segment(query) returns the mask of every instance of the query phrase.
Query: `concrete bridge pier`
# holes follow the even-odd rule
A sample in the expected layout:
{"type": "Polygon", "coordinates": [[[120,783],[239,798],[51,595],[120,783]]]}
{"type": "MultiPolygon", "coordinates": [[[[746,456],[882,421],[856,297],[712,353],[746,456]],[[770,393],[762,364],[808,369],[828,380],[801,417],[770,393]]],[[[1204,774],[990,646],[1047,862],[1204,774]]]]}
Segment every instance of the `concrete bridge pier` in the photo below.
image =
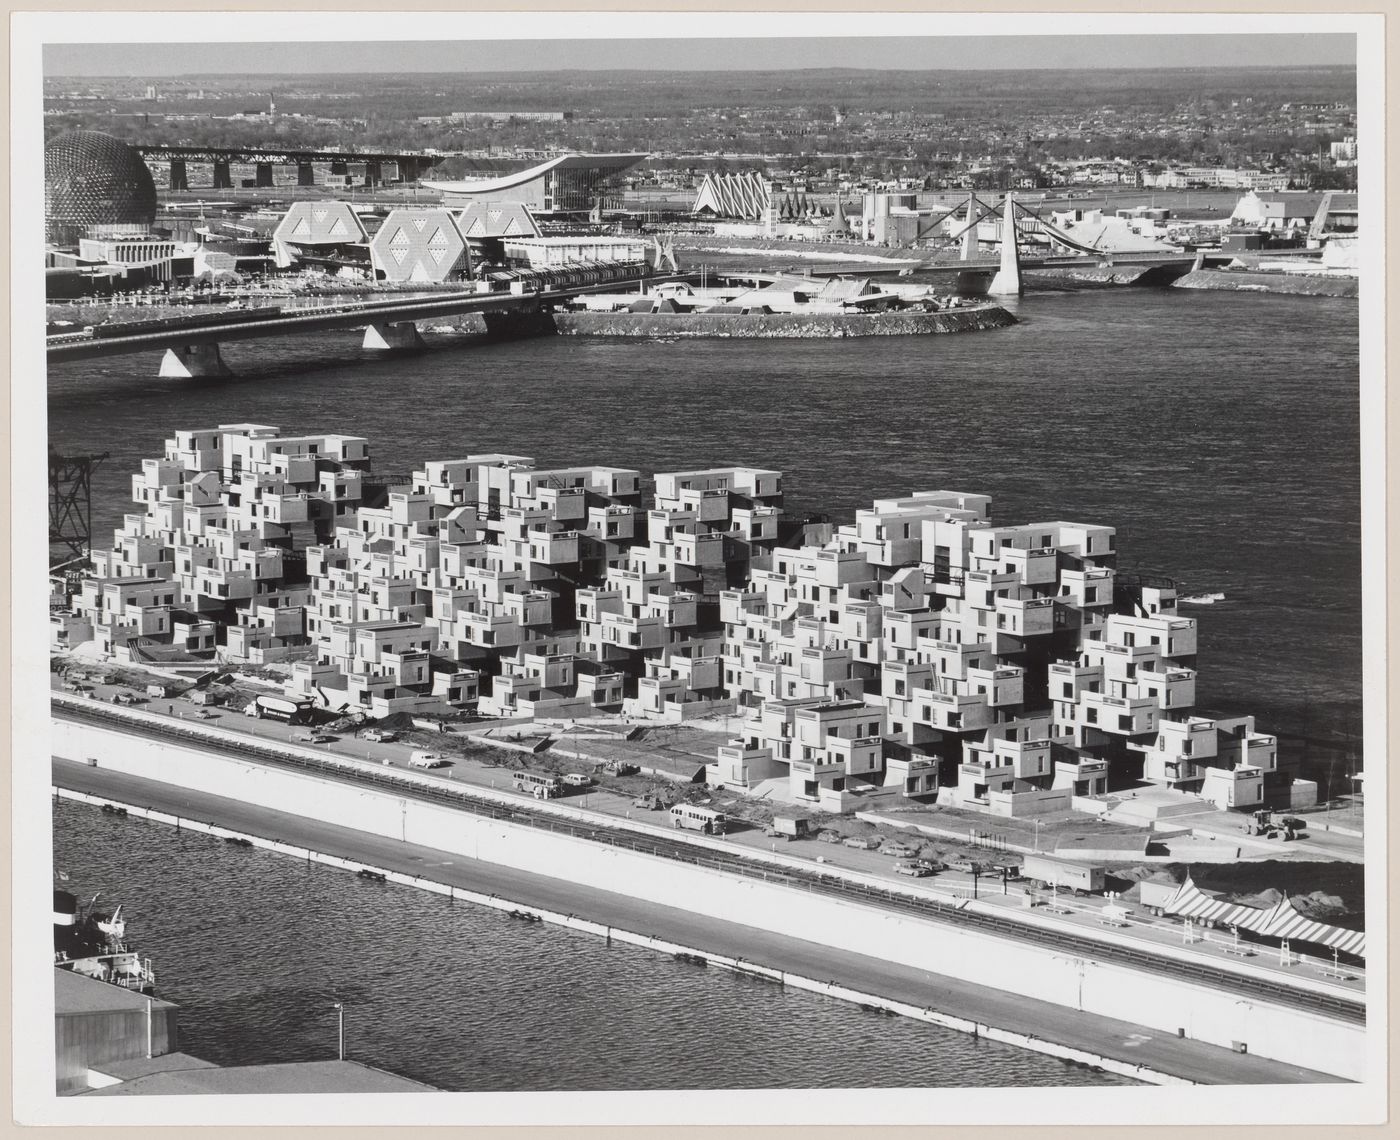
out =
{"type": "Polygon", "coordinates": [[[365,184],[368,187],[376,187],[383,184],[382,165],[379,161],[366,161],[365,184]]]}
{"type": "Polygon", "coordinates": [[[1015,219],[1013,196],[1009,191],[1006,196],[1002,226],[1000,267],[988,288],[988,294],[992,296],[1019,296],[1023,293],[1015,219]]]}
{"type": "Polygon", "coordinates": [[[370,351],[410,351],[424,348],[424,343],[413,320],[388,323],[372,324],[366,328],[363,344],[364,349],[370,351]]]}
{"type": "Polygon", "coordinates": [[[297,165],[297,182],[298,186],[315,186],[315,181],[314,168],[312,162],[299,162],[297,165]]]}
{"type": "Polygon", "coordinates": [[[159,376],[163,378],[206,378],[229,377],[233,374],[221,357],[219,346],[216,342],[205,342],[167,350],[160,365],[159,376]]]}
{"type": "Polygon", "coordinates": [[[169,189],[173,191],[188,191],[189,187],[188,181],[187,162],[185,158],[171,158],[169,169],[169,189]]]}
{"type": "Polygon", "coordinates": [[[255,169],[255,183],[258,188],[269,188],[274,185],[273,176],[273,165],[270,163],[261,162],[256,164],[255,169]]]}
{"type": "Polygon", "coordinates": [[[228,160],[215,160],[213,164],[213,186],[215,190],[232,188],[231,165],[228,160]]]}

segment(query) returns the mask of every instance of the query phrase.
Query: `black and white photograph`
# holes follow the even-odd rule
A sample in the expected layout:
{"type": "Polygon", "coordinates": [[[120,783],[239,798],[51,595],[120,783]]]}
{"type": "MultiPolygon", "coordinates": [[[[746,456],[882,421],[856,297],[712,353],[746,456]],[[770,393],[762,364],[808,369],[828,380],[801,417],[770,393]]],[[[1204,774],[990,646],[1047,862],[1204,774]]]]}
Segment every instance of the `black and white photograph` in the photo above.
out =
{"type": "Polygon", "coordinates": [[[1384,23],[1379,15],[1130,16],[1050,11],[1023,14],[362,12],[24,14],[12,38],[12,832],[16,1118],[26,1124],[1237,1124],[1330,1126],[1381,1122],[1386,1111],[1384,23]],[[47,562],[40,563],[39,471],[47,471],[47,562]]]}

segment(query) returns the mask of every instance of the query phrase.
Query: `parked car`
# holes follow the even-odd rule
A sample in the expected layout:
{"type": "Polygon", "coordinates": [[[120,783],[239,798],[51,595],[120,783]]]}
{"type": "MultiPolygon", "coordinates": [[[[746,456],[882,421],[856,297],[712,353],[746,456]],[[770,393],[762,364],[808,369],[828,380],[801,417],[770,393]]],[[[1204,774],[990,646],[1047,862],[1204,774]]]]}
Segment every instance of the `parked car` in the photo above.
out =
{"type": "Polygon", "coordinates": [[[932,874],[931,868],[926,864],[920,861],[899,861],[894,864],[893,870],[899,874],[915,877],[923,877],[932,874]]]}
{"type": "Polygon", "coordinates": [[[592,777],[585,774],[571,773],[563,776],[563,781],[566,786],[575,787],[581,787],[585,788],[593,785],[594,781],[592,777]]]}
{"type": "Polygon", "coordinates": [[[917,849],[905,844],[897,843],[886,843],[881,848],[881,853],[899,859],[912,859],[917,853],[917,849]]]}
{"type": "Polygon", "coordinates": [[[215,719],[220,715],[208,709],[201,709],[192,714],[194,718],[205,720],[215,719]]]}
{"type": "Polygon", "coordinates": [[[823,830],[816,835],[818,840],[826,843],[835,844],[842,842],[842,838],[838,832],[827,830],[823,830]]]}
{"type": "Polygon", "coordinates": [[[392,730],[368,729],[362,734],[364,740],[376,743],[386,743],[398,740],[398,734],[392,730]]]}
{"type": "Polygon", "coordinates": [[[879,840],[874,838],[856,836],[848,837],[843,840],[844,845],[854,848],[868,850],[876,848],[879,844],[879,840]]]}
{"type": "Polygon", "coordinates": [[[634,775],[640,773],[640,767],[635,764],[618,760],[610,760],[605,763],[605,770],[613,774],[620,776],[634,775]]]}
{"type": "Polygon", "coordinates": [[[451,766],[453,762],[442,754],[428,751],[416,751],[411,754],[409,761],[410,766],[429,769],[451,766]]]}
{"type": "Polygon", "coordinates": [[[648,794],[635,798],[632,806],[648,810],[660,810],[666,807],[665,802],[658,796],[648,794]]]}

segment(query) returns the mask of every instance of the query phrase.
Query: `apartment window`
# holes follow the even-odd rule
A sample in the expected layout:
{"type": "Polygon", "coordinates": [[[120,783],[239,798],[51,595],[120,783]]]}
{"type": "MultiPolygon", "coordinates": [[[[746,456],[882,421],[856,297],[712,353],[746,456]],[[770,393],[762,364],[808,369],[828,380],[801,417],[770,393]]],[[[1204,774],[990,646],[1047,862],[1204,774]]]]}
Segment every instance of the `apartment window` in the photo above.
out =
{"type": "Polygon", "coordinates": [[[897,696],[904,696],[906,691],[906,682],[902,679],[897,679],[894,683],[894,694],[897,696]]]}
{"type": "Polygon", "coordinates": [[[957,712],[953,712],[948,715],[948,724],[950,728],[957,728],[961,727],[961,713],[957,712]]]}
{"type": "Polygon", "coordinates": [[[932,721],[932,713],[931,706],[922,706],[922,719],[925,721],[932,721]]]}
{"type": "Polygon", "coordinates": [[[985,695],[987,691],[986,686],[979,684],[977,687],[977,695],[985,695]]]}
{"type": "Polygon", "coordinates": [[[1004,538],[1000,540],[1000,545],[1002,549],[1006,549],[1012,547],[1012,539],[1008,538],[1004,538]]]}
{"type": "Polygon", "coordinates": [[[892,723],[891,728],[892,733],[897,734],[902,734],[903,730],[903,726],[901,722],[895,722],[897,723],[892,723]]]}
{"type": "Polygon", "coordinates": [[[1085,709],[1085,719],[1088,724],[1098,724],[1098,710],[1091,706],[1085,709]]]}
{"type": "Polygon", "coordinates": [[[1135,634],[1131,632],[1126,632],[1124,635],[1124,644],[1128,647],[1134,647],[1136,643],[1135,640],[1135,634]]]}
{"type": "Polygon", "coordinates": [[[1098,586],[1085,586],[1085,599],[1086,603],[1094,603],[1098,601],[1098,586]]]}
{"type": "Polygon", "coordinates": [[[1119,729],[1123,731],[1131,731],[1133,727],[1133,718],[1129,715],[1120,715],[1118,719],[1119,721],[1119,729]]]}
{"type": "Polygon", "coordinates": [[[880,733],[880,722],[872,722],[869,726],[868,736],[878,736],[880,733]]]}
{"type": "Polygon", "coordinates": [[[1183,740],[1181,750],[1181,754],[1184,756],[1188,756],[1192,755],[1192,741],[1188,738],[1183,740]]]}

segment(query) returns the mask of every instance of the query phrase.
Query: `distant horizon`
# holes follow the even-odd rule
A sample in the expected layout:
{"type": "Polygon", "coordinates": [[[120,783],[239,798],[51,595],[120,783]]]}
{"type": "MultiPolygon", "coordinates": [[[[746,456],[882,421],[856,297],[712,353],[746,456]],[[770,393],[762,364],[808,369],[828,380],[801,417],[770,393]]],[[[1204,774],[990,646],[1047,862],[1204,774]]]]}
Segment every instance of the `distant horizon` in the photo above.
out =
{"type": "Polygon", "coordinates": [[[1324,68],[1356,68],[1355,34],[1199,33],[1151,35],[1091,34],[1057,35],[762,38],[744,37],[453,40],[449,41],[300,41],[71,44],[51,43],[43,45],[44,78],[165,79],[395,75],[512,75],[616,72],[622,73],[855,72],[1115,71],[1324,68]],[[196,71],[189,68],[192,56],[205,65],[196,71]]]}
{"type": "MultiPolygon", "coordinates": [[[[1059,71],[1074,73],[1092,70],[1097,73],[1110,73],[1114,71],[1159,71],[1182,72],[1326,70],[1355,70],[1355,64],[1336,63],[1254,64],[1196,66],[1048,67],[926,68],[818,67],[770,69],[776,75],[807,75],[842,73],[895,75],[902,74],[978,74],[1015,73],[1031,70],[1043,73],[1059,71]]],[[[281,72],[206,72],[175,73],[154,77],[167,80],[212,80],[242,78],[295,79],[373,78],[406,74],[400,68],[381,71],[312,72],[299,76],[281,72]]],[[[476,71],[478,77],[582,74],[597,75],[653,75],[662,72],[686,74],[688,69],[595,68],[551,69],[476,71]]],[[[138,79],[142,77],[129,74],[65,74],[46,75],[45,79],[138,79]]],[[[705,69],[696,67],[688,71],[710,75],[740,74],[752,75],[756,68],[705,69]]],[[[461,72],[447,71],[411,72],[417,78],[461,77],[461,72]]]]}

